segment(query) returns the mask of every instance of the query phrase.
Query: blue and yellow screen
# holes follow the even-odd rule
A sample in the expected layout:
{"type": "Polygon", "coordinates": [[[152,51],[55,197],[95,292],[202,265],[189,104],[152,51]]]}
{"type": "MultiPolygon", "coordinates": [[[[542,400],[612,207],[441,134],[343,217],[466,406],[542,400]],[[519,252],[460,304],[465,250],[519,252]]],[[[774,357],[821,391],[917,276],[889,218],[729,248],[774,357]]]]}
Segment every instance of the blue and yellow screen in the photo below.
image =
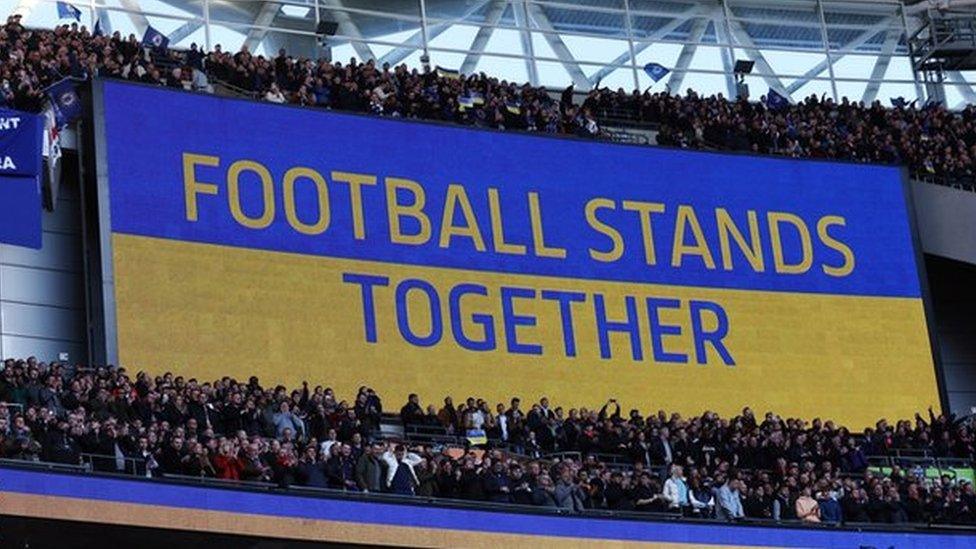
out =
{"type": "Polygon", "coordinates": [[[882,417],[906,417],[939,401],[903,176],[897,168],[691,152],[552,138],[298,109],[106,82],[103,93],[119,362],[131,370],[170,371],[202,380],[259,374],[266,383],[323,384],[349,396],[366,384],[394,403],[416,391],[427,403],[475,395],[494,401],[548,397],[557,404],[595,407],[614,397],[625,407],[698,414],[708,409],[730,415],[747,405],[789,416],[830,418],[860,428],[882,417]]]}

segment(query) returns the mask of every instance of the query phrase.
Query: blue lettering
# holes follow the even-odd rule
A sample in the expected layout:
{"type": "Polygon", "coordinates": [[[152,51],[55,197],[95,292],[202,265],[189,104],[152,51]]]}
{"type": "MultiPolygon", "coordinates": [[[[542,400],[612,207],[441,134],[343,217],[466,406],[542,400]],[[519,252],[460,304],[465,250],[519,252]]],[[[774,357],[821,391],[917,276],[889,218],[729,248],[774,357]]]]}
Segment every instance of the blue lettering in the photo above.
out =
{"type": "Polygon", "coordinates": [[[397,287],[395,295],[398,326],[402,336],[407,342],[420,347],[429,347],[438,343],[443,336],[443,324],[439,297],[435,288],[428,282],[417,279],[405,279],[397,287]],[[418,290],[426,295],[429,305],[431,322],[430,333],[424,336],[420,336],[414,333],[410,326],[407,299],[408,293],[412,290],[418,290]]]}
{"type": "Polygon", "coordinates": [[[625,297],[625,304],[627,312],[627,321],[607,321],[604,299],[603,294],[594,294],[594,305],[599,342],[601,359],[608,359],[612,357],[611,347],[609,339],[609,333],[615,331],[629,334],[632,356],[635,361],[640,361],[643,357],[640,335],[639,323],[635,299],[631,296],[625,297]]]}
{"type": "Polygon", "coordinates": [[[389,278],[385,277],[353,273],[344,273],[342,279],[344,283],[360,284],[361,288],[363,309],[364,329],[366,341],[374,344],[377,340],[374,299],[373,298],[373,286],[380,286],[384,287],[389,285],[389,278]]]}
{"type": "Polygon", "coordinates": [[[517,330],[518,326],[536,326],[536,320],[535,316],[516,315],[514,311],[513,300],[520,298],[534,298],[536,294],[534,289],[511,287],[502,287],[501,292],[503,319],[507,349],[511,353],[542,355],[542,345],[521,343],[518,341],[517,330]]]}
{"type": "Polygon", "coordinates": [[[653,355],[656,362],[688,363],[688,355],[681,353],[669,353],[664,350],[663,335],[680,335],[682,331],[680,325],[669,325],[661,324],[658,313],[660,308],[676,309],[680,308],[680,301],[676,299],[654,298],[646,298],[650,327],[653,355]]]}
{"type": "Polygon", "coordinates": [[[586,299],[586,295],[578,292],[571,292],[552,290],[542,290],[541,295],[542,299],[558,301],[560,310],[560,315],[562,324],[565,353],[567,357],[576,357],[575,337],[572,313],[572,302],[584,302],[586,299]]]}
{"type": "Polygon", "coordinates": [[[705,343],[710,342],[727,366],[734,366],[735,362],[722,340],[729,334],[729,324],[727,314],[719,304],[707,301],[692,301],[690,303],[690,311],[693,337],[695,344],[697,363],[702,364],[707,364],[707,357],[705,343]],[[715,315],[717,326],[713,331],[707,332],[703,329],[701,311],[709,311],[715,315]]]}
{"type": "Polygon", "coordinates": [[[483,340],[472,340],[464,333],[460,302],[462,297],[466,295],[474,295],[487,296],[487,290],[485,286],[476,284],[459,284],[452,289],[449,295],[449,307],[451,319],[451,326],[455,341],[463,348],[475,351],[490,351],[496,348],[495,332],[492,316],[487,314],[474,314],[470,317],[474,323],[483,326],[484,330],[483,340]]]}

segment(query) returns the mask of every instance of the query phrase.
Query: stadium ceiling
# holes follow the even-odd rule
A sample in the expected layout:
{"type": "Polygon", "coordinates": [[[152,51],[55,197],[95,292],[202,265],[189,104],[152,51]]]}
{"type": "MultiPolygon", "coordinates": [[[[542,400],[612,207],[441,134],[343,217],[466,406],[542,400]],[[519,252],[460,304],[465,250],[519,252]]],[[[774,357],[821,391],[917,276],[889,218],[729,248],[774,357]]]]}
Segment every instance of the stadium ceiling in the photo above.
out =
{"type": "MultiPolygon", "coordinates": [[[[704,93],[735,93],[734,60],[755,60],[754,73],[745,79],[756,96],[771,88],[795,100],[811,94],[866,100],[898,97],[926,99],[929,94],[910,67],[908,41],[925,10],[941,7],[973,11],[976,0],[928,0],[906,3],[890,0],[265,0],[80,0],[104,26],[140,36],[148,23],[168,34],[173,45],[186,48],[191,42],[232,51],[244,46],[263,55],[276,55],[280,48],[301,56],[331,55],[334,60],[358,59],[420,67],[426,54],[431,64],[467,73],[482,72],[510,80],[559,88],[573,83],[579,90],[597,86],[643,90],[656,84],[641,70],[645,63],[658,62],[672,70],[656,90],[669,86],[674,93],[688,86],[704,93]],[[338,23],[336,35],[320,41],[315,29],[321,20],[338,23]]],[[[950,73],[945,84],[949,105],[975,99],[976,74],[950,73]]],[[[53,10],[53,0],[19,0],[20,4],[48,3],[53,10]]]]}

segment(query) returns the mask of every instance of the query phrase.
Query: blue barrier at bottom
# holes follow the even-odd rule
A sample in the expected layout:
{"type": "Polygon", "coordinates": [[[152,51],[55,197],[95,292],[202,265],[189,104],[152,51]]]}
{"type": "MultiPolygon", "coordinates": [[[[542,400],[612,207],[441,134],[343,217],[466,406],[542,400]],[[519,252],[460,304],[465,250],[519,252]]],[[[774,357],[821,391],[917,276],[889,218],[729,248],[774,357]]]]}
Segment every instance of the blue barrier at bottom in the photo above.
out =
{"type": "Polygon", "coordinates": [[[972,547],[976,538],[966,534],[789,528],[673,522],[549,515],[330,498],[280,492],[275,493],[134,479],[112,478],[0,467],[0,497],[4,503],[0,513],[142,526],[238,533],[307,540],[425,545],[484,545],[502,543],[526,545],[557,542],[635,542],[652,545],[703,544],[748,547],[794,546],[821,547],[972,547]]]}

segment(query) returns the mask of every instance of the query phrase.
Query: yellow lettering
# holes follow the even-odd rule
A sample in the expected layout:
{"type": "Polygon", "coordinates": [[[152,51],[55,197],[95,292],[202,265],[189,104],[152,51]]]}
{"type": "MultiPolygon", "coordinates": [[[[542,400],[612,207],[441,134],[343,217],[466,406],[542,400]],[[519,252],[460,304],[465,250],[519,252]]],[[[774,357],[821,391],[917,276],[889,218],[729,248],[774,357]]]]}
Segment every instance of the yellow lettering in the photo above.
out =
{"type": "Polygon", "coordinates": [[[329,195],[325,179],[316,171],[310,168],[302,167],[293,167],[286,172],[283,179],[284,205],[287,221],[298,232],[309,235],[317,235],[326,231],[330,223],[331,216],[329,195]],[[297,214],[294,189],[296,180],[300,178],[307,178],[314,182],[318,196],[319,218],[314,224],[307,224],[300,220],[297,214]]]}
{"type": "Polygon", "coordinates": [[[585,216],[588,224],[596,231],[608,237],[611,241],[613,245],[609,251],[603,252],[590,248],[589,253],[592,258],[598,261],[605,262],[613,262],[619,260],[622,256],[624,252],[624,241],[619,231],[599,220],[596,215],[597,209],[615,209],[615,204],[613,200],[605,198],[594,198],[587,202],[585,209],[585,216]]]}
{"type": "Polygon", "coordinates": [[[625,210],[637,212],[640,217],[642,235],[645,252],[645,260],[648,265],[656,265],[656,257],[651,218],[651,213],[663,213],[666,205],[658,203],[635,201],[623,201],[622,205],[625,210]]]}
{"type": "Polygon", "coordinates": [[[840,216],[825,216],[818,221],[817,228],[817,232],[820,239],[824,245],[839,252],[844,257],[844,263],[839,267],[835,267],[827,265],[822,266],[823,272],[830,276],[841,277],[849,275],[854,270],[855,264],[855,257],[850,247],[832,237],[828,233],[828,227],[832,225],[845,226],[846,222],[844,218],[840,216]]]}
{"type": "Polygon", "coordinates": [[[716,215],[722,258],[723,268],[728,271],[733,270],[730,240],[730,235],[755,272],[764,272],[764,261],[759,230],[757,214],[754,210],[748,210],[747,215],[750,237],[750,243],[746,242],[742,233],[736,225],[727,211],[723,208],[716,208],[716,215]]]}
{"type": "Polygon", "coordinates": [[[495,252],[516,255],[526,255],[526,245],[518,244],[509,243],[505,241],[503,226],[503,218],[500,205],[498,190],[494,188],[488,188],[489,208],[491,222],[493,246],[495,252]]]}
{"type": "Polygon", "coordinates": [[[456,184],[449,184],[447,191],[442,219],[439,246],[443,248],[449,248],[451,237],[456,236],[465,236],[471,238],[476,249],[482,252],[487,251],[472,207],[463,186],[456,184]],[[454,212],[459,205],[465,225],[461,226],[454,225],[454,212]]]}
{"type": "Polygon", "coordinates": [[[385,178],[388,217],[391,242],[415,245],[423,245],[431,239],[431,224],[429,218],[423,211],[426,202],[426,198],[423,188],[416,182],[408,179],[392,177],[385,178]],[[410,235],[402,233],[400,222],[401,217],[411,217],[419,222],[420,228],[416,234],[410,235]],[[397,197],[397,192],[402,189],[408,191],[413,195],[413,203],[409,205],[399,204],[397,197]]]}
{"type": "Polygon", "coordinates": [[[350,204],[353,222],[354,236],[356,240],[365,240],[365,226],[362,197],[362,186],[370,185],[368,186],[376,185],[377,181],[376,176],[349,172],[334,171],[330,174],[334,181],[348,183],[350,190],[350,204]]]}
{"type": "Polygon", "coordinates": [[[218,190],[217,185],[210,183],[200,182],[196,180],[195,173],[195,165],[201,165],[211,167],[218,167],[220,162],[219,157],[189,153],[182,153],[185,199],[185,205],[186,219],[194,222],[198,220],[198,212],[196,194],[218,195],[218,190]]]}
{"type": "Polygon", "coordinates": [[[700,255],[707,269],[715,269],[715,262],[709,249],[699,222],[692,207],[688,205],[679,205],[676,217],[674,238],[672,252],[672,267],[681,267],[684,255],[700,255]],[[695,245],[688,245],[684,244],[686,226],[690,228],[695,241],[695,245]]]}
{"type": "Polygon", "coordinates": [[[567,254],[565,248],[553,247],[547,247],[545,243],[541,212],[538,193],[534,192],[528,192],[530,220],[533,236],[534,252],[537,257],[565,258],[567,254]]]}
{"type": "Polygon", "coordinates": [[[775,271],[784,274],[802,274],[811,268],[813,258],[811,236],[808,229],[802,219],[794,214],[783,212],[767,212],[767,218],[769,226],[775,271]],[[800,262],[795,264],[789,264],[785,262],[779,225],[782,221],[793,226],[797,229],[801,240],[802,258],[800,262]]]}
{"type": "Polygon", "coordinates": [[[247,160],[239,160],[231,164],[227,174],[228,192],[228,201],[234,219],[243,226],[254,229],[262,229],[268,227],[273,221],[275,214],[274,189],[271,175],[267,168],[258,162],[247,160]],[[247,217],[241,206],[239,184],[240,174],[245,171],[249,171],[258,175],[261,181],[263,193],[263,203],[264,207],[262,215],[256,218],[247,217]]]}

